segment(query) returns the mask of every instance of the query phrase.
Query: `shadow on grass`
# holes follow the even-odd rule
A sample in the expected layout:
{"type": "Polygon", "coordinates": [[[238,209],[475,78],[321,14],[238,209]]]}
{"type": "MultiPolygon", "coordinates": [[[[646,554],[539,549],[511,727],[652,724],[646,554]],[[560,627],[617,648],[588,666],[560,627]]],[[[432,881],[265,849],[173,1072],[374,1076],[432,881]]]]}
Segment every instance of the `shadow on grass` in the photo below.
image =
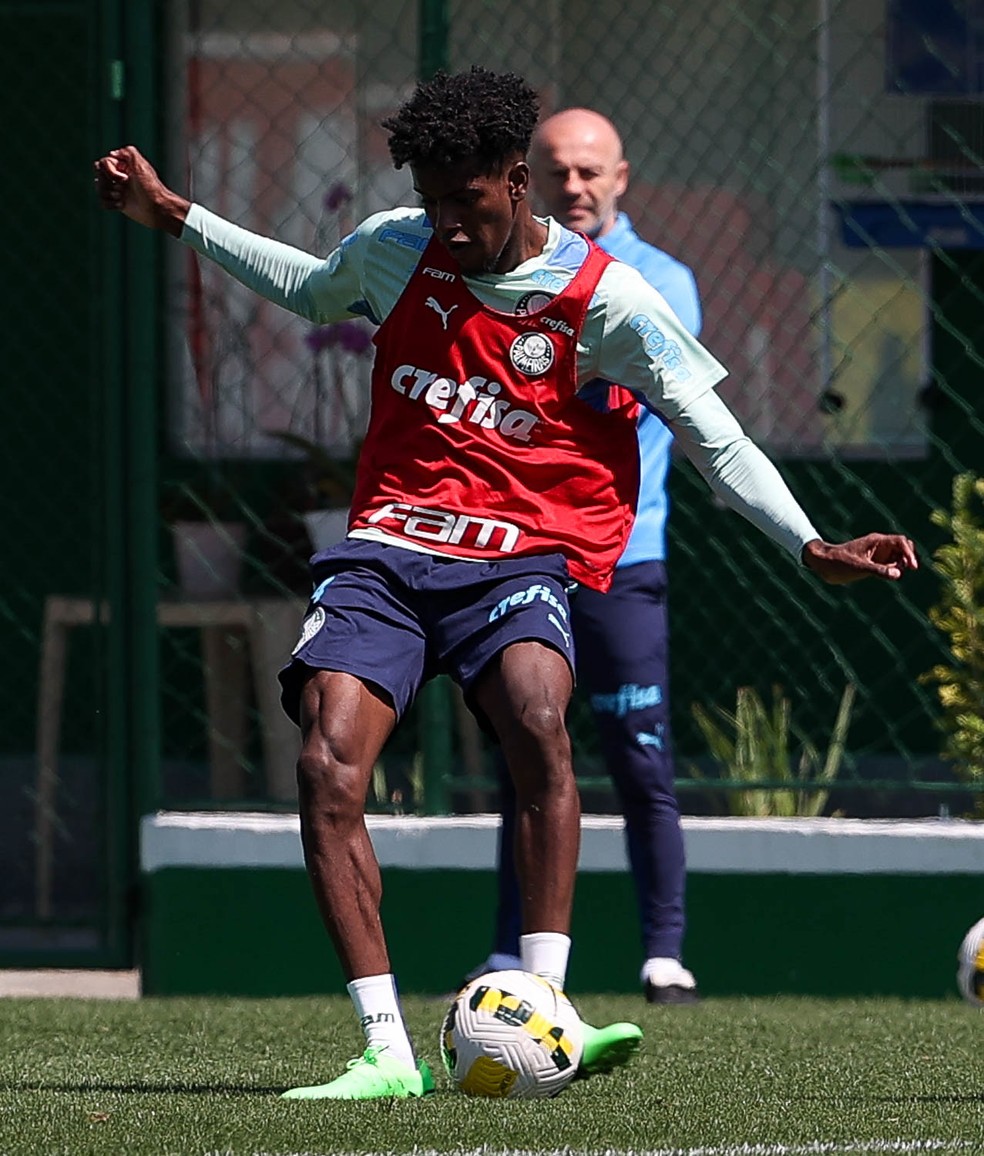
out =
{"type": "Polygon", "coordinates": [[[75,1093],[112,1092],[142,1095],[227,1095],[232,1096],[277,1095],[286,1090],[286,1086],[270,1087],[220,1083],[210,1084],[135,1082],[124,1083],[81,1081],[74,1083],[54,1083],[5,1081],[0,1083],[0,1091],[21,1092],[52,1092],[75,1093]]]}

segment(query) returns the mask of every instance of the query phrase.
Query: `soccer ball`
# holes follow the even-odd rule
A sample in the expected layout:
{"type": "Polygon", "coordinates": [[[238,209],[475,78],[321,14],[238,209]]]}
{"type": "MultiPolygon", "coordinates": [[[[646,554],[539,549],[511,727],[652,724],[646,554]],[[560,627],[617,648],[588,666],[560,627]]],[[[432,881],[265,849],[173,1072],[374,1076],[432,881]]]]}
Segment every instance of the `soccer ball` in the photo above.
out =
{"type": "Polygon", "coordinates": [[[957,984],[963,998],[975,1006],[984,1006],[984,917],[970,928],[962,942],[958,954],[957,984]]]}
{"type": "Polygon", "coordinates": [[[443,1063],[453,1083],[466,1094],[485,1097],[528,1099],[557,1096],[572,1080],[580,1062],[583,1045],[582,1022],[567,996],[544,979],[517,969],[484,974],[463,987],[451,1004],[441,1028],[440,1044],[443,1063]]]}

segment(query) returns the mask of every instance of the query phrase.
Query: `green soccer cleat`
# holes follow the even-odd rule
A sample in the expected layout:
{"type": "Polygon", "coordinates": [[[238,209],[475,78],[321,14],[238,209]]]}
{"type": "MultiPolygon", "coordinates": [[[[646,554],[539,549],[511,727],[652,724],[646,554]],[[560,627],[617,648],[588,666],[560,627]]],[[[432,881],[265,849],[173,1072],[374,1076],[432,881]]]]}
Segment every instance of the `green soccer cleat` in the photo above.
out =
{"type": "Polygon", "coordinates": [[[368,1047],[362,1056],[348,1062],[346,1073],[324,1085],[293,1088],[282,1094],[282,1099],[301,1100],[333,1099],[338,1100],[363,1100],[423,1097],[434,1092],[434,1083],[429,1067],[419,1060],[415,1069],[400,1061],[386,1056],[381,1048],[368,1047]]]}
{"type": "Polygon", "coordinates": [[[633,1023],[621,1022],[599,1028],[583,1023],[583,1051],[577,1075],[583,1077],[609,1072],[615,1068],[627,1064],[639,1050],[643,1036],[642,1029],[633,1023]]]}

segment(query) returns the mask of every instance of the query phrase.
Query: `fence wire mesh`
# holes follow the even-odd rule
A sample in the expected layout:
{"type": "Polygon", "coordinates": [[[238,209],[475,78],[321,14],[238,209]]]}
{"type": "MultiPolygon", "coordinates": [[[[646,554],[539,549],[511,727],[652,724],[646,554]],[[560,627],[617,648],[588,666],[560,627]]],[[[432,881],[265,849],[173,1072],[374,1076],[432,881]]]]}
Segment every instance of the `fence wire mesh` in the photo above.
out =
{"type": "MultiPolygon", "coordinates": [[[[954,7],[948,33],[930,40],[933,6],[917,3],[623,3],[615,8],[572,3],[473,3],[448,4],[444,45],[431,55],[453,69],[474,63],[521,72],[541,90],[544,112],[575,104],[593,107],[613,119],[624,139],[633,177],[622,203],[640,233],[694,268],[704,307],[703,340],[731,371],[721,390],[749,433],[774,456],[824,534],[836,538],[879,527],[908,531],[927,555],[939,542],[928,515],[948,500],[952,474],[978,461],[982,430],[976,391],[980,154],[984,125],[972,26],[954,7]]],[[[739,686],[789,699],[795,735],[821,746],[829,739],[845,686],[858,688],[832,806],[857,814],[940,807],[955,776],[940,760],[935,695],[917,677],[945,655],[945,642],[925,616],[938,591],[928,568],[896,589],[820,590],[715,503],[687,465],[680,464],[672,476],[671,581],[674,716],[680,779],[694,810],[708,805],[705,775],[717,773],[692,705],[733,709],[739,686]]],[[[417,73],[418,11],[407,4],[275,5],[245,2],[169,6],[168,92],[173,112],[169,167],[203,202],[248,226],[325,255],[361,217],[410,197],[407,175],[392,170],[378,121],[408,94],[417,73]]],[[[364,426],[370,335],[362,321],[315,328],[274,309],[180,252],[172,270],[168,443],[176,465],[192,463],[237,496],[265,470],[282,496],[276,528],[259,503],[243,503],[254,543],[247,551],[247,583],[303,588],[302,567],[278,557],[290,522],[307,507],[343,503],[351,456],[364,426]]],[[[445,772],[452,807],[481,801],[486,753],[456,708],[455,758],[445,772]]],[[[589,712],[578,702],[571,717],[585,788],[604,787],[589,712]]],[[[410,727],[403,751],[403,783],[380,794],[420,803],[420,731],[410,727]]],[[[165,676],[168,692],[186,684],[165,676]]]]}
{"type": "MultiPolygon", "coordinates": [[[[170,0],[158,7],[159,44],[127,69],[156,68],[161,90],[160,140],[138,141],[173,185],[240,224],[325,256],[362,217],[412,198],[408,173],[392,169],[380,121],[409,95],[424,60],[456,69],[475,63],[522,73],[541,91],[544,113],[578,104],[610,116],[624,139],[632,177],[622,204],[640,234],[694,269],[704,308],[703,341],[731,371],[720,390],[751,436],[770,452],[825,537],[841,538],[876,528],[904,530],[918,542],[924,568],[895,587],[821,588],[714,500],[686,463],[671,471],[670,566],[673,716],[683,808],[697,812],[731,805],[711,779],[736,780],[713,759],[692,707],[734,709],[740,687],[790,703],[792,766],[804,741],[826,750],[846,686],[857,688],[828,809],[850,814],[921,814],[969,807],[968,787],[942,759],[936,693],[919,675],[953,656],[926,614],[942,593],[929,559],[944,537],[929,514],[949,504],[954,475],[981,469],[984,428],[979,386],[984,340],[984,111],[978,5],[924,0],[669,0],[410,3],[404,0],[170,0]]],[[[292,646],[304,604],[307,554],[336,531],[366,415],[372,334],[364,321],[315,327],[264,302],[173,243],[165,252],[159,535],[162,773],[154,796],[167,805],[293,805],[296,735],[278,714],[273,673],[292,646]],[[222,527],[211,544],[201,526],[222,527]]],[[[369,804],[391,810],[492,807],[488,752],[456,693],[445,687],[401,725],[375,776],[369,804]]],[[[588,809],[611,806],[589,711],[578,700],[570,719],[588,809]]],[[[92,755],[84,671],[69,669],[61,758],[92,755]]],[[[55,571],[8,613],[32,662],[45,598],[70,587],[55,571]]],[[[19,699],[9,751],[31,750],[35,718],[19,699]]],[[[34,412],[29,389],[17,419],[38,440],[52,418],[34,412]]]]}
{"type": "MultiPolygon", "coordinates": [[[[981,116],[970,30],[933,49],[917,31],[929,12],[917,4],[642,4],[629,1],[613,11],[577,4],[450,4],[445,62],[452,69],[474,63],[521,72],[540,88],[545,112],[576,103],[610,115],[625,139],[634,177],[622,204],[641,233],[694,268],[705,308],[704,340],[731,371],[721,390],[751,435],[777,457],[823,532],[833,538],[878,526],[905,529],[927,549],[935,544],[928,513],[946,500],[953,471],[973,466],[982,426],[975,403],[973,337],[960,327],[978,297],[974,266],[981,116]],[[950,337],[958,347],[948,366],[940,356],[950,337]],[[954,445],[953,420],[966,427],[954,445]]],[[[166,85],[174,116],[168,163],[198,199],[250,227],[326,255],[359,218],[409,198],[408,176],[391,168],[379,121],[407,95],[417,74],[418,13],[406,4],[271,6],[255,3],[170,6],[166,85]]],[[[788,696],[797,730],[820,744],[829,735],[844,686],[859,687],[834,804],[857,811],[888,808],[891,786],[953,779],[939,761],[934,695],[916,677],[939,658],[942,641],[925,619],[934,584],[926,575],[899,588],[846,594],[817,589],[715,505],[685,466],[672,481],[673,698],[681,780],[708,773],[706,745],[692,718],[692,704],[733,707],[740,685],[788,696]],[[865,797],[844,794],[849,786],[870,783],[865,797]]],[[[196,464],[211,511],[231,497],[253,531],[245,585],[303,588],[302,567],[281,551],[301,534],[296,515],[344,499],[350,460],[365,422],[371,336],[363,322],[313,328],[259,301],[213,268],[173,255],[168,441],[176,463],[196,464]],[[279,527],[262,506],[282,488],[279,527]],[[265,472],[273,479],[254,501],[242,496],[265,472]]],[[[420,802],[420,734],[411,726],[402,749],[400,785],[380,784],[380,803],[420,802]]],[[[445,774],[481,776],[485,755],[459,709],[456,756],[445,774]]],[[[571,716],[583,776],[598,774],[591,718],[580,703],[571,716]]],[[[182,712],[188,707],[176,646],[163,685],[182,712]]]]}
{"type": "Polygon", "coordinates": [[[105,708],[111,688],[109,631],[101,629],[69,629],[68,619],[79,614],[72,597],[84,591],[89,607],[107,596],[107,561],[114,535],[103,503],[105,450],[110,434],[101,419],[102,367],[99,362],[98,263],[92,260],[95,236],[86,180],[91,129],[90,108],[79,96],[89,84],[88,59],[76,49],[88,39],[86,14],[67,6],[55,22],[42,6],[3,6],[0,12],[0,89],[5,107],[22,109],[5,135],[6,172],[27,172],[41,129],[59,142],[44,177],[31,182],[7,181],[4,205],[18,223],[4,252],[4,384],[8,402],[0,480],[4,501],[3,592],[0,596],[4,659],[0,680],[0,952],[25,943],[6,923],[25,913],[45,919],[56,910],[72,924],[57,939],[67,951],[86,951],[101,944],[91,924],[102,920],[101,886],[112,852],[101,838],[111,794],[106,759],[113,724],[105,708]],[[33,86],[43,96],[25,104],[24,93],[33,86]]]}

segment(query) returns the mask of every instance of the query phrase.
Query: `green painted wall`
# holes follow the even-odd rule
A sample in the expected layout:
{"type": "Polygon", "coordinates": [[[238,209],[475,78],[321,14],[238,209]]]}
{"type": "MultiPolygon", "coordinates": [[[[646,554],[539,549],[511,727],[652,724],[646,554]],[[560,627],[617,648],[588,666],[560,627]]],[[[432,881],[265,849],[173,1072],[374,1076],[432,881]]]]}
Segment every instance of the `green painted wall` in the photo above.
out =
{"type": "MultiPolygon", "coordinates": [[[[689,876],[686,957],[707,996],[797,994],[933,998],[955,993],[955,954],[962,937],[984,907],[979,875],[752,875],[696,874],[689,876]]],[[[166,868],[146,876],[143,957],[144,991],[155,995],[214,994],[265,996],[339,992],[344,983],[302,870],[204,870],[166,868]]],[[[490,872],[384,870],[383,912],[395,972],[405,992],[441,993],[451,991],[460,977],[488,952],[494,900],[493,876],[490,872]]],[[[639,959],[633,894],[625,874],[580,874],[576,898],[569,989],[574,992],[637,990],[639,959]]]]}

